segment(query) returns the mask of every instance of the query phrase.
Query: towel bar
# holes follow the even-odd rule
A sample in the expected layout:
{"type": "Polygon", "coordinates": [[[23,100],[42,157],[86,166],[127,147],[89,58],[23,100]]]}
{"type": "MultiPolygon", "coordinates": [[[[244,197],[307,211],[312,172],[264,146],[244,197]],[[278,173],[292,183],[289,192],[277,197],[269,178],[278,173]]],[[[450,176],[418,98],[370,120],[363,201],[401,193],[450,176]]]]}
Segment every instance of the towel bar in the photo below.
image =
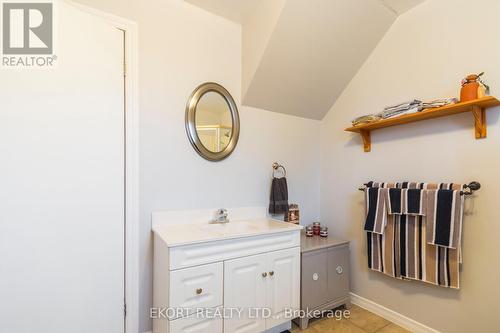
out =
{"type": "MultiPolygon", "coordinates": [[[[468,184],[464,184],[463,187],[464,191],[461,191],[461,195],[472,195],[474,191],[476,191],[480,189],[481,188],[481,184],[479,182],[473,181],[468,184]]],[[[358,190],[363,191],[367,188],[369,184],[367,183],[363,183],[364,187],[358,188],[358,190]]]]}

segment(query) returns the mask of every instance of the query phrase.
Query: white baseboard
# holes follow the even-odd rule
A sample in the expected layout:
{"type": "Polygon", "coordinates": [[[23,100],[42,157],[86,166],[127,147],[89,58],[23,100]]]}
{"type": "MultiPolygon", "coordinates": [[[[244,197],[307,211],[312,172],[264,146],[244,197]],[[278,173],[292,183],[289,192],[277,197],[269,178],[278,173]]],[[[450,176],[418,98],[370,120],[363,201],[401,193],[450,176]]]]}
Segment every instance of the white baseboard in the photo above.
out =
{"type": "Polygon", "coordinates": [[[353,293],[350,293],[351,297],[351,302],[356,305],[363,308],[392,322],[414,333],[440,333],[440,332],[427,326],[412,319],[392,310],[385,307],[372,301],[362,297],[353,293]]]}

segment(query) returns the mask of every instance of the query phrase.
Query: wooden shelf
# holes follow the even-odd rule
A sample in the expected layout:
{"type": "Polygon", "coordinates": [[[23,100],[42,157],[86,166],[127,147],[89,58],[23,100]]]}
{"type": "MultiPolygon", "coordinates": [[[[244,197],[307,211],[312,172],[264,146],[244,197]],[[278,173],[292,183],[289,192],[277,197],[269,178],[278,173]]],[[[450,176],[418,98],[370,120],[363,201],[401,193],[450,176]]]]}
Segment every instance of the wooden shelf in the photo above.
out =
{"type": "Polygon", "coordinates": [[[475,133],[476,139],[482,138],[486,138],[486,109],[500,105],[500,101],[490,95],[476,100],[453,104],[437,108],[427,109],[417,113],[405,115],[398,117],[381,120],[346,128],[345,131],[360,133],[362,137],[364,146],[364,152],[371,152],[371,131],[382,128],[404,124],[447,116],[466,112],[470,112],[474,115],[475,133]]]}

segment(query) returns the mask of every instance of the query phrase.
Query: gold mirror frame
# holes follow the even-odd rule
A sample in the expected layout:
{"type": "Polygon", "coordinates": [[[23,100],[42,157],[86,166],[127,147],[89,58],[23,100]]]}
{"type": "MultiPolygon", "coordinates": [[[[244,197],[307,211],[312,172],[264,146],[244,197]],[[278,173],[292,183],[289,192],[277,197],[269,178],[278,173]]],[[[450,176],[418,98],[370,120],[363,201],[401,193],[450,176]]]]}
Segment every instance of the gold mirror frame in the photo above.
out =
{"type": "Polygon", "coordinates": [[[195,89],[188,100],[186,108],[185,123],[187,133],[190,143],[200,156],[210,161],[220,161],[228,157],[234,150],[238,142],[240,129],[240,123],[238,110],[235,102],[230,93],[222,86],[213,82],[208,82],[202,84],[195,89]],[[204,146],[199,137],[197,132],[195,119],[196,117],[196,108],[201,98],[208,92],[215,92],[220,94],[225,100],[229,107],[232,120],[232,133],[228,145],[221,152],[213,152],[209,150],[204,146]]]}

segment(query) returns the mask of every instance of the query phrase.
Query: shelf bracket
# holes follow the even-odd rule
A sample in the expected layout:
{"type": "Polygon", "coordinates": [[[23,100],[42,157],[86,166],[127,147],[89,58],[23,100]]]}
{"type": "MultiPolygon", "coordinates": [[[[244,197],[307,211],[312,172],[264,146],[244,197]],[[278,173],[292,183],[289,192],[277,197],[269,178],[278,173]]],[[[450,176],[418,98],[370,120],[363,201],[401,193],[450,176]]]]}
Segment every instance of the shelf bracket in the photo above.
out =
{"type": "Polygon", "coordinates": [[[475,137],[476,139],[485,138],[487,137],[487,129],[486,114],[486,110],[477,105],[473,105],[472,108],[472,112],[474,117],[475,129],[475,137]]]}
{"type": "Polygon", "coordinates": [[[370,152],[371,150],[371,132],[366,130],[361,130],[360,133],[362,137],[364,148],[364,152],[370,152]]]}

